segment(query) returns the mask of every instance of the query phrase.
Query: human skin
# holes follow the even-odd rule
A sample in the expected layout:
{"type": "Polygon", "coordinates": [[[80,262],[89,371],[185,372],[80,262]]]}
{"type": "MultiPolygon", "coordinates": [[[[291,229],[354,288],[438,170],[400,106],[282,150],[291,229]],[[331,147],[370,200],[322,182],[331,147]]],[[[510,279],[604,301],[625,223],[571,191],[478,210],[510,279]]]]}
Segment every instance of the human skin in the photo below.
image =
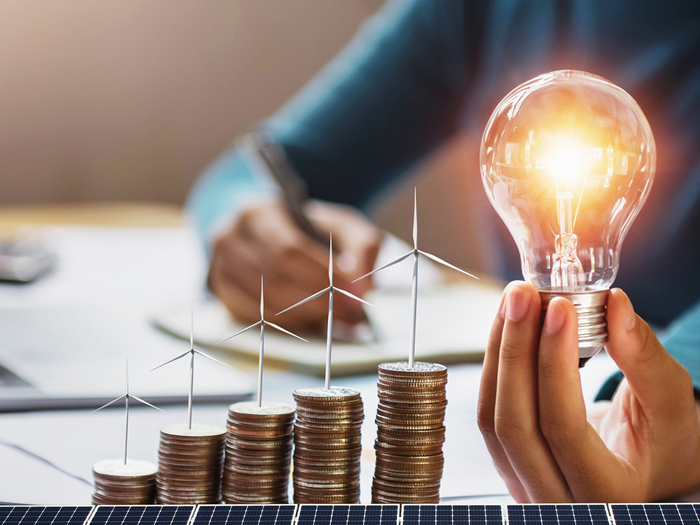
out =
{"type": "MultiPolygon", "coordinates": [[[[245,208],[233,223],[215,239],[208,279],[209,287],[224,304],[234,317],[243,322],[253,322],[259,319],[260,289],[260,275],[264,275],[265,289],[265,316],[271,318],[291,305],[328,286],[329,247],[316,242],[299,229],[286,211],[283,202],[274,201],[245,208]]],[[[316,201],[307,204],[305,211],[318,230],[325,234],[332,232],[334,249],[334,285],[361,297],[371,286],[371,279],[365,279],[356,283],[351,282],[372,270],[382,239],[382,232],[356,211],[349,207],[316,201]]],[[[319,332],[327,321],[328,307],[326,302],[319,300],[309,302],[280,316],[279,323],[287,328],[307,332],[319,332]]],[[[334,299],[334,318],[354,325],[365,318],[361,304],[339,294],[334,299]]]]}
{"type": "Polygon", "coordinates": [[[697,491],[700,486],[700,417],[689,372],[668,354],[647,324],[637,316],[626,294],[617,288],[609,292],[607,307],[608,338],[607,351],[625,376],[611,402],[599,402],[587,407],[584,402],[578,366],[577,316],[573,303],[558,297],[550,303],[542,331],[540,327],[540,296],[532,285],[516,281],[507,287],[491,331],[485,358],[478,405],[478,424],[495,465],[513,497],[520,502],[640,502],[676,498],[697,491]]]}

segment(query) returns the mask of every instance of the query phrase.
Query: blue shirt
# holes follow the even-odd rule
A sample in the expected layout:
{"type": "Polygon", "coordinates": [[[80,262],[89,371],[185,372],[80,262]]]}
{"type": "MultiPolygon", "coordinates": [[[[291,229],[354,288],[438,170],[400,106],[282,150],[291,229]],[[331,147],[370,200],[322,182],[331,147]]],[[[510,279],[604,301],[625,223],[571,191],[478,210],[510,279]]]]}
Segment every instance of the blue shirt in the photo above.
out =
{"type": "MultiPolygon", "coordinates": [[[[265,124],[309,186],[310,197],[364,207],[429,152],[459,132],[479,137],[494,106],[515,86],[545,72],[560,69],[577,69],[595,73],[621,86],[637,100],[649,120],[658,145],[657,172],[651,195],[624,242],[616,285],[626,290],[641,317],[662,326],[675,322],[663,344],[692,373],[696,388],[700,386],[700,101],[700,2],[677,0],[393,0],[363,26],[354,40],[313,80],[265,124]]],[[[271,187],[241,154],[230,150],[207,169],[192,191],[188,204],[204,237],[210,238],[217,225],[229,220],[247,199],[271,193],[271,187]]],[[[519,257],[513,240],[494,212],[489,224],[501,250],[499,274],[506,279],[521,278],[519,257]]],[[[478,177],[478,166],[471,176],[478,177]]]]}

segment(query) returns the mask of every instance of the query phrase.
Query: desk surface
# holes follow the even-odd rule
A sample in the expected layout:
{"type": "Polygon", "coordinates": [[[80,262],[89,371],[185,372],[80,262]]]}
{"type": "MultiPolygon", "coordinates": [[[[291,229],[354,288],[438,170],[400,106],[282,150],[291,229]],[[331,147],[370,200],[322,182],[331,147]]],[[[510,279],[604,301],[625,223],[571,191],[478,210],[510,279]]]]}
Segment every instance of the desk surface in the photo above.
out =
{"type": "MultiPolygon", "coordinates": [[[[51,504],[86,504],[90,503],[91,464],[103,459],[120,456],[123,445],[123,408],[93,413],[86,411],[43,412],[0,415],[0,501],[14,503],[51,504]]],[[[182,255],[168,272],[168,283],[153,275],[143,275],[139,266],[129,262],[128,254],[113,262],[114,254],[97,256],[94,273],[83,275],[73,267],[75,252],[89,251],[91,239],[99,237],[100,229],[76,227],[48,230],[47,236],[56,240],[66,257],[55,273],[30,286],[0,285],[0,306],[17,308],[41,305],[61,308],[65,304],[99,305],[102,301],[117,304],[146,315],[165,304],[191,304],[202,296],[206,268],[193,234],[180,225],[160,223],[161,228],[140,229],[130,228],[110,230],[115,235],[135,239],[156,251],[160,245],[148,240],[168,238],[181,244],[182,255]],[[61,272],[72,272],[70,281],[60,281],[61,272]],[[123,266],[118,280],[114,278],[114,265],[123,266]],[[107,271],[100,271],[100,266],[112,264],[107,271]]],[[[481,366],[473,364],[449,367],[447,394],[449,402],[446,415],[447,438],[444,449],[446,458],[442,494],[447,502],[465,501],[507,502],[506,488],[495,470],[476,425],[476,405],[481,366]]],[[[130,423],[130,457],[156,462],[160,427],[186,420],[186,406],[167,407],[163,413],[141,408],[132,409],[130,423]]],[[[373,446],[376,433],[374,421],[377,406],[376,374],[338,379],[334,384],[356,388],[361,392],[365,407],[365,420],[362,430],[363,456],[361,480],[361,501],[368,504],[374,464],[373,446]]],[[[300,387],[323,385],[321,379],[269,368],[265,373],[265,400],[293,404],[292,391],[300,387]]],[[[600,384],[615,367],[603,353],[591,361],[582,372],[586,398],[591,400],[600,384]]],[[[195,406],[194,422],[225,425],[227,406],[195,406]]],[[[254,371],[248,362],[228,361],[253,376],[254,371]]],[[[114,397],[118,397],[122,374],[121,370],[116,374],[114,397]]],[[[164,264],[154,252],[150,267],[164,264]]],[[[9,212],[0,209],[0,224],[9,212]]],[[[181,348],[181,342],[174,342],[176,348],[181,348]]],[[[148,350],[135,348],[133,352],[148,350]]]]}
{"type": "Polygon", "coordinates": [[[14,233],[17,229],[27,226],[65,226],[70,225],[120,227],[181,227],[184,223],[182,208],[177,206],[157,203],[139,203],[116,202],[112,203],[82,204],[23,205],[9,206],[0,206],[0,234],[14,233]]]}

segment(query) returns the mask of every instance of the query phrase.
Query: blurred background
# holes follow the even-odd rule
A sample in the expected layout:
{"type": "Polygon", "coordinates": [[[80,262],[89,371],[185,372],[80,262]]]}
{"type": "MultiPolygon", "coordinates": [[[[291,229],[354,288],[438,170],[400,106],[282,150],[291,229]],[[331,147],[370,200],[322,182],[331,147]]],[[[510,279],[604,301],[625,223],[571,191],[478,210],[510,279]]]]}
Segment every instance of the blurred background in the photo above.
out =
{"type": "MultiPolygon", "coordinates": [[[[382,0],[199,0],[195,2],[183,0],[3,0],[0,7],[0,211],[38,205],[143,202],[181,207],[190,187],[205,166],[254,123],[272,114],[350,40],[364,20],[382,6],[382,0]]],[[[466,226],[465,214],[478,214],[470,184],[482,196],[475,148],[464,147],[465,140],[447,146],[420,165],[419,206],[423,247],[473,270],[483,265],[473,234],[466,226]],[[462,202],[455,201],[455,192],[465,196],[462,202]],[[447,198],[455,206],[442,206],[447,198]]],[[[389,193],[374,213],[377,223],[402,237],[410,237],[412,179],[389,193]]]]}

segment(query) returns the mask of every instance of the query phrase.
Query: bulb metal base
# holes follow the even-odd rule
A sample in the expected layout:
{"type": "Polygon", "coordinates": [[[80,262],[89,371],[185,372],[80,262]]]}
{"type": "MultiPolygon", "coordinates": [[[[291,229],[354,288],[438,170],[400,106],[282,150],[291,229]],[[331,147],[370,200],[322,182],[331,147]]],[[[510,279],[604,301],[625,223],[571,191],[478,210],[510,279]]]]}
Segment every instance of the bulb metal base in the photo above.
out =
{"type": "Polygon", "coordinates": [[[607,340],[606,306],[608,290],[585,291],[579,292],[567,292],[544,289],[539,291],[542,307],[541,319],[543,323],[547,308],[551,300],[556,297],[564,297],[573,303],[578,313],[579,360],[579,368],[583,367],[587,361],[597,354],[604,346],[607,340]]]}

